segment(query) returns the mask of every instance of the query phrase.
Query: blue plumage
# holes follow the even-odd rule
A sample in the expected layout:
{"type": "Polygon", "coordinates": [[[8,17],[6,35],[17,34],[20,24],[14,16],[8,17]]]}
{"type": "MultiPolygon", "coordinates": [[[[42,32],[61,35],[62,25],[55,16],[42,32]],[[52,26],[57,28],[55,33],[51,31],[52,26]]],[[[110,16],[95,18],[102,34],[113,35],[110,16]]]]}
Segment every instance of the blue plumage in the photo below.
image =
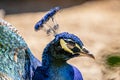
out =
{"type": "Polygon", "coordinates": [[[43,27],[43,23],[44,25],[50,18],[54,18],[53,17],[56,13],[57,12],[60,10],[60,7],[56,7],[52,9],[41,19],[41,20],[36,23],[34,28],[35,28],[36,31],[43,27]]]}
{"type": "Polygon", "coordinates": [[[36,31],[43,27],[44,20],[42,18],[40,21],[35,24],[35,29],[36,31]]]}
{"type": "MultiPolygon", "coordinates": [[[[43,52],[42,57],[42,63],[36,58],[33,55],[25,42],[21,36],[11,29],[12,26],[7,24],[4,20],[3,22],[0,22],[0,38],[1,36],[0,45],[0,67],[0,74],[2,73],[2,77],[0,76],[1,79],[5,79],[5,76],[9,77],[14,80],[83,80],[83,78],[81,72],[75,67],[67,63],[67,59],[68,60],[72,58],[82,56],[86,56],[93,58],[95,57],[91,54],[89,54],[89,51],[85,48],[83,43],[82,42],[77,36],[73,34],[69,34],[68,32],[64,32],[59,34],[56,34],[54,39],[47,45],[43,52]],[[4,65],[8,65],[9,66],[4,66],[4,65]],[[11,73],[12,72],[14,73],[11,73]]],[[[36,25],[36,29],[39,29],[40,25],[42,26],[46,21],[56,13],[59,8],[54,8],[56,9],[53,9],[36,25]]],[[[51,28],[49,29],[54,29],[52,28],[51,28]]]]}
{"type": "Polygon", "coordinates": [[[80,47],[84,46],[84,45],[80,39],[76,36],[74,34],[70,34],[67,32],[62,32],[64,33],[57,34],[55,37],[55,41],[57,41],[61,38],[66,39],[71,39],[76,42],[76,43],[80,45],[80,47]]]}
{"type": "Polygon", "coordinates": [[[60,47],[59,43],[60,39],[70,39],[72,40],[80,46],[82,47],[83,45],[82,41],[76,36],[74,34],[70,34],[66,32],[64,32],[56,35],[54,40],[50,42],[44,50],[42,58],[42,66],[37,67],[37,68],[34,73],[33,80],[83,80],[81,72],[75,67],[71,65],[66,62],[68,59],[69,57],[69,59],[76,56],[73,55],[75,54],[71,54],[65,51],[60,47]]]}

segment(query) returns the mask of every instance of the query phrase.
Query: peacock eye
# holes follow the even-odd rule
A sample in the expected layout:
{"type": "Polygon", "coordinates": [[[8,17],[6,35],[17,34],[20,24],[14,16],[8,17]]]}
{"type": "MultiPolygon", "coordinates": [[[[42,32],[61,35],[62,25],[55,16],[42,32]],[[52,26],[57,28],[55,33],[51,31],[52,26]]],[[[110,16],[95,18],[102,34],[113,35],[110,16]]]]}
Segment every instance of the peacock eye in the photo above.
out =
{"type": "Polygon", "coordinates": [[[73,40],[69,39],[64,39],[66,43],[71,44],[69,45],[75,46],[75,42],[73,40]]]}

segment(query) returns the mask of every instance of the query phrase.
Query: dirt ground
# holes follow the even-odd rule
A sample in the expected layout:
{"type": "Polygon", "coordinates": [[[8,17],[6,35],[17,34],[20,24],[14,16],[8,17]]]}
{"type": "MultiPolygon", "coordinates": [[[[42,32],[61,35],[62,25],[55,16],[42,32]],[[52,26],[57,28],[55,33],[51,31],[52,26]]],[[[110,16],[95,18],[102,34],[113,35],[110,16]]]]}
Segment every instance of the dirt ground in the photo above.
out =
{"type": "MultiPolygon", "coordinates": [[[[81,39],[86,47],[87,48],[95,55],[96,59],[94,60],[87,57],[80,57],[72,59],[69,61],[68,62],[79,68],[83,75],[84,79],[85,80],[120,80],[120,69],[119,65],[118,67],[109,68],[105,63],[106,54],[107,55],[113,55],[115,54],[120,55],[120,1],[118,0],[106,0],[104,1],[93,1],[84,3],[84,4],[68,8],[62,9],[56,16],[57,23],[58,23],[60,27],[59,32],[67,32],[75,34],[81,39]]],[[[4,19],[6,20],[15,26],[16,26],[27,43],[35,56],[39,59],[41,60],[41,55],[44,48],[54,37],[52,36],[47,36],[44,31],[35,32],[34,29],[34,24],[46,13],[44,12],[35,12],[33,13],[25,13],[10,15],[6,15],[4,19]]]]}

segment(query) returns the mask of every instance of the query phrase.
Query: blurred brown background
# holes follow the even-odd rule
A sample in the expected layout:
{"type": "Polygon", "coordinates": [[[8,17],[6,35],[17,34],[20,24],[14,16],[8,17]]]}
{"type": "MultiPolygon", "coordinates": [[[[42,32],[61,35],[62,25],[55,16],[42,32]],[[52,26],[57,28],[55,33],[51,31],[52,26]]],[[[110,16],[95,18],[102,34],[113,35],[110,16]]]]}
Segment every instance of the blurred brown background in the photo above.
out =
{"type": "Polygon", "coordinates": [[[0,8],[6,9],[5,10],[7,14],[10,14],[22,13],[29,12],[34,12],[43,11],[47,11],[51,8],[55,7],[56,6],[60,6],[61,8],[65,8],[74,6],[79,5],[89,0],[74,0],[76,1],[72,0],[1,0],[0,3],[0,8]]]}
{"type": "Polygon", "coordinates": [[[72,59],[68,62],[74,65],[78,68],[79,68],[83,75],[84,79],[85,80],[120,80],[120,1],[118,0],[43,0],[1,0],[0,3],[0,14],[2,18],[3,18],[12,24],[18,29],[33,53],[37,58],[41,60],[41,55],[43,50],[47,43],[48,43],[55,37],[51,36],[47,36],[44,31],[35,32],[34,29],[34,24],[40,19],[41,19],[44,14],[51,8],[55,6],[59,6],[62,8],[60,12],[56,15],[56,19],[59,25],[60,25],[60,29],[59,32],[62,32],[67,31],[67,32],[75,34],[80,37],[80,38],[88,49],[95,55],[96,59],[94,60],[91,59],[86,57],[80,57],[72,59]],[[113,61],[109,61],[109,55],[110,57],[115,56],[115,58],[110,60],[112,60],[113,61]]]}

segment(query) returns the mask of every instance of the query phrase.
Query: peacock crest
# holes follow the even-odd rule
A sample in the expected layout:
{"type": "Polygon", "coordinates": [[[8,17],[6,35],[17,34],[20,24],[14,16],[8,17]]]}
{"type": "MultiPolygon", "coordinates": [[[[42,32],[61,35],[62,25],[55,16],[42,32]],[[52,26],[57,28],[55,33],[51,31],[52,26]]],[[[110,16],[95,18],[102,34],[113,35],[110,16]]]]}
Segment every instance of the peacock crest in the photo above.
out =
{"type": "Polygon", "coordinates": [[[45,14],[45,16],[36,23],[34,29],[35,27],[35,31],[41,30],[41,29],[45,31],[47,35],[49,35],[53,34],[55,36],[58,32],[59,25],[57,23],[55,19],[55,15],[60,9],[60,7],[56,7],[54,8],[47,12],[49,13],[45,14]]]}

